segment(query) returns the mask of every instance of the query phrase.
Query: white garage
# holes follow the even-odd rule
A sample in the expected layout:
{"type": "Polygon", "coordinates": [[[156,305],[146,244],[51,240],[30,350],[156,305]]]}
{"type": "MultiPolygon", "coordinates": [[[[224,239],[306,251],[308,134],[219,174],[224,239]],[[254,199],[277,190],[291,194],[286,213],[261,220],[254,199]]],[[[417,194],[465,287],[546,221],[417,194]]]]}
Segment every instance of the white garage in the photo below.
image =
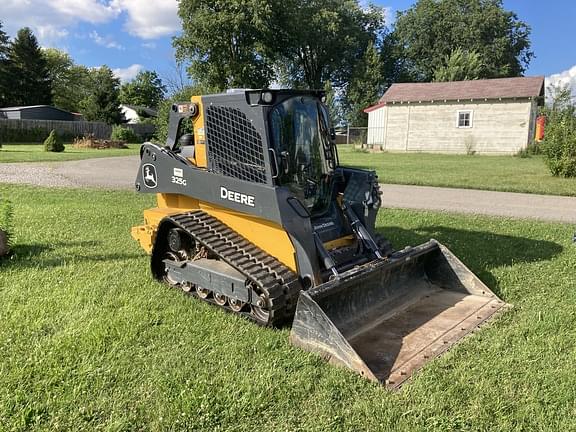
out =
{"type": "Polygon", "coordinates": [[[369,148],[388,151],[409,152],[466,153],[474,152],[482,154],[514,154],[527,147],[534,137],[536,117],[540,106],[544,101],[544,77],[520,77],[482,80],[430,83],[400,83],[392,85],[376,105],[364,109],[368,114],[368,124],[367,143],[369,148]]]}

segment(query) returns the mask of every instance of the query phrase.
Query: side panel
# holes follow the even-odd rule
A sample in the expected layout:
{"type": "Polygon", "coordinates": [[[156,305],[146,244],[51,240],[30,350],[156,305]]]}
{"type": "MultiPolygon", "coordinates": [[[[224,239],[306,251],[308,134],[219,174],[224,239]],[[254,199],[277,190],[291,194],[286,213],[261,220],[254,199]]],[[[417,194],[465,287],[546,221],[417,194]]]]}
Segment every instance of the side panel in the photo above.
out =
{"type": "Polygon", "coordinates": [[[152,242],[157,226],[164,217],[192,210],[202,210],[216,218],[242,236],[247,239],[266,252],[279,260],[293,271],[297,271],[295,250],[288,235],[280,225],[244,213],[238,212],[182,195],[172,194],[157,194],[158,207],[144,211],[145,223],[144,227],[136,227],[133,236],[138,239],[146,251],[151,252],[151,246],[145,247],[148,242],[152,242]],[[141,235],[137,238],[135,232],[143,231],[141,235]],[[145,238],[144,242],[139,238],[143,236],[145,238]]]}

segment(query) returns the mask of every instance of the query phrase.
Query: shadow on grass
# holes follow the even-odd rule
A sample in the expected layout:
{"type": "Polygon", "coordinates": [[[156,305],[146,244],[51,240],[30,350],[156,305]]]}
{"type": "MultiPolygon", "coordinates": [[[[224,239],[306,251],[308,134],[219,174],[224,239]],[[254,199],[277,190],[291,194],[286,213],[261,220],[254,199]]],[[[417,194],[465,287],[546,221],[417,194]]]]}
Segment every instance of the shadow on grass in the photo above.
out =
{"type": "Polygon", "coordinates": [[[93,262],[116,261],[141,257],[141,254],[110,253],[112,254],[97,253],[102,241],[88,240],[86,241],[58,242],[47,244],[21,244],[13,246],[12,250],[9,256],[0,261],[0,267],[5,268],[41,268],[57,267],[76,262],[93,262]],[[66,256],[66,248],[73,248],[76,247],[84,248],[82,252],[74,251],[66,256]]]}
{"type": "Polygon", "coordinates": [[[496,234],[489,232],[464,230],[441,226],[425,226],[412,231],[397,227],[378,228],[377,231],[388,238],[396,249],[400,249],[408,245],[413,246],[423,243],[433,238],[446,246],[492,289],[499,295],[498,282],[491,272],[494,268],[516,264],[550,260],[561,253],[564,249],[561,245],[550,241],[496,234]]]}

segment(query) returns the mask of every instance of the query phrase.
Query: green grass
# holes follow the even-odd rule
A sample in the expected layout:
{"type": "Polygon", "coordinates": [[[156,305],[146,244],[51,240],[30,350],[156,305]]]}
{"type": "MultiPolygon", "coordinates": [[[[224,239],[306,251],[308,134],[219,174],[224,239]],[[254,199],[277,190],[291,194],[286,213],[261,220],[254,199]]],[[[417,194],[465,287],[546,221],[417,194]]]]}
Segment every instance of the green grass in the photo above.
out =
{"type": "Polygon", "coordinates": [[[3,144],[0,150],[0,163],[5,162],[30,162],[53,161],[63,161],[118,156],[138,155],[140,144],[129,144],[127,149],[104,149],[100,150],[94,149],[74,149],[71,144],[67,144],[65,151],[61,153],[45,152],[42,144],[3,144]]]}
{"type": "Polygon", "coordinates": [[[576,196],[576,178],[570,179],[553,177],[548,170],[541,156],[522,158],[510,156],[452,155],[420,153],[368,153],[354,150],[352,146],[342,145],[337,147],[342,165],[353,166],[376,170],[382,183],[434,186],[542,194],[576,196]]]}
{"type": "Polygon", "coordinates": [[[445,243],[514,309],[422,370],[400,392],[392,393],[346,370],[335,368],[287,343],[289,330],[265,329],[190,298],[151,280],[147,258],[128,234],[131,226],[141,222],[143,209],[152,205],[152,197],[123,192],[56,190],[0,185],[0,196],[7,195],[14,204],[15,256],[0,267],[0,431],[56,430],[345,431],[444,431],[459,430],[492,431],[575,430],[576,420],[576,246],[570,242],[574,227],[559,224],[397,210],[382,211],[377,225],[398,246],[418,243],[433,237],[445,243]]]}

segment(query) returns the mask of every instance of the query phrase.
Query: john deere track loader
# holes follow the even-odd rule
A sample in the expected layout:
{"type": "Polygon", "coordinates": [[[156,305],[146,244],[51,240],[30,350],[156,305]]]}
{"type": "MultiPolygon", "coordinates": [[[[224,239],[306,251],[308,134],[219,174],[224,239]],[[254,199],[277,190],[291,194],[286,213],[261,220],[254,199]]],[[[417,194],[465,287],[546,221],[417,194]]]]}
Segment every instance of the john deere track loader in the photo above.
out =
{"type": "Polygon", "coordinates": [[[172,105],[166,146],[145,143],[141,149],[141,163],[135,184],[137,192],[157,194],[157,207],[144,211],[145,224],[133,228],[132,235],[150,255],[153,276],[195,297],[268,326],[292,322],[291,342],[303,348],[318,353],[333,363],[348,367],[369,378],[396,388],[428,360],[439,355],[506,305],[447,249],[436,241],[394,252],[388,241],[375,232],[375,219],[382,200],[375,172],[340,166],[323,91],[247,90],[223,94],[192,97],[191,102],[172,105]],[[185,133],[185,123],[192,127],[193,134],[185,133]]]}

